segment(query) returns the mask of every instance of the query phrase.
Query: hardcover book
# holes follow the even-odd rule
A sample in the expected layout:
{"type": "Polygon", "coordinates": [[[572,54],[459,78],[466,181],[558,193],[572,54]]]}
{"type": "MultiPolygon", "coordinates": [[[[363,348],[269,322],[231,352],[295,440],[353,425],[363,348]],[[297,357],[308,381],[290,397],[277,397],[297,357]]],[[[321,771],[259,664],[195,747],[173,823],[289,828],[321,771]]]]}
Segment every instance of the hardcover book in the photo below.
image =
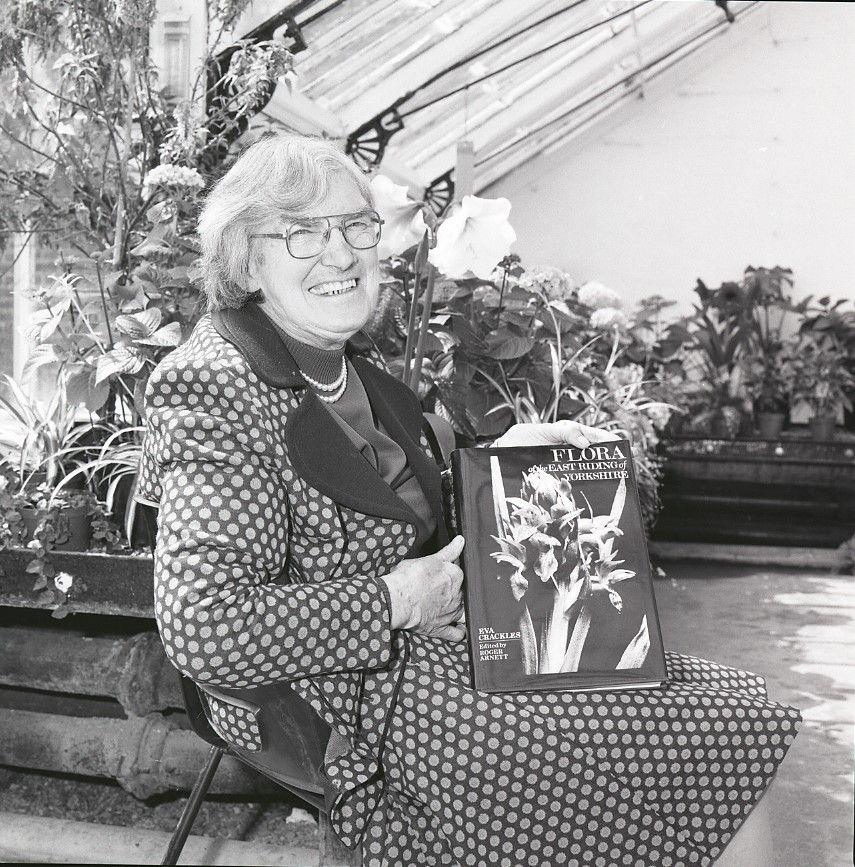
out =
{"type": "Polygon", "coordinates": [[[464,449],[452,453],[452,487],[458,527],[466,539],[463,557],[465,607],[474,686],[487,692],[578,690],[611,690],[659,686],[666,678],[665,659],[629,441],[621,440],[579,448],[546,446],[464,449]]]}

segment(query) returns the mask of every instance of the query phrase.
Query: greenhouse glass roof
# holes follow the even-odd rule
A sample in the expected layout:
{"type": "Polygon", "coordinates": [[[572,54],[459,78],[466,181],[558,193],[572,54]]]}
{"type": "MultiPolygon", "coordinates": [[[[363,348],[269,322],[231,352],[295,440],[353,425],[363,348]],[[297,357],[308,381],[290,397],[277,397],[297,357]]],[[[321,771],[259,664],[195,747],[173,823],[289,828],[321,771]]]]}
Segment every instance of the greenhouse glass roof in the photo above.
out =
{"type": "MultiPolygon", "coordinates": [[[[317,131],[346,141],[348,149],[366,169],[378,164],[414,187],[440,189],[452,177],[459,140],[470,139],[475,149],[475,190],[483,188],[532,157],[567,141],[624,101],[639,96],[647,82],[756,10],[760,3],[704,0],[301,0],[293,3],[257,2],[252,6],[254,22],[286,9],[291,14],[307,47],[295,56],[296,85],[304,116],[316,118],[317,131]]],[[[268,119],[289,126],[289,98],[281,86],[265,112],[268,119]]]]}

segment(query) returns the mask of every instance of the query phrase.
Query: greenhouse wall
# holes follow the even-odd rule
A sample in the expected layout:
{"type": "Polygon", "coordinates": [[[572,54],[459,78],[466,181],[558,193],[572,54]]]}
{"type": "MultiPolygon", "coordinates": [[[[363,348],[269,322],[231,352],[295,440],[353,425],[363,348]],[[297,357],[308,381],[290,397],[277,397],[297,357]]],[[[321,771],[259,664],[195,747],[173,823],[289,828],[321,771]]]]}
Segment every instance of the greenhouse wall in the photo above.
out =
{"type": "Polygon", "coordinates": [[[562,266],[579,280],[597,280],[623,292],[629,301],[655,293],[677,300],[688,311],[697,276],[711,284],[739,277],[747,264],[792,267],[798,292],[854,297],[855,121],[851,84],[855,77],[855,7],[847,3],[771,3],[647,86],[645,98],[620,107],[607,119],[558,150],[531,160],[480,194],[507,196],[513,204],[511,219],[519,237],[515,248],[526,262],[562,266]]]}

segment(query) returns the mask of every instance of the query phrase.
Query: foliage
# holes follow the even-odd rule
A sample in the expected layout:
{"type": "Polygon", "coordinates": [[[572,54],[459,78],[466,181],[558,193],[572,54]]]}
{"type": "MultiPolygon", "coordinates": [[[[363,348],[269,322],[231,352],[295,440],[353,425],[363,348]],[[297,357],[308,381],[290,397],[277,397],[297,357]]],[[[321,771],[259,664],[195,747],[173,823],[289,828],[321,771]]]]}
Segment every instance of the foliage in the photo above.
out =
{"type": "Polygon", "coordinates": [[[807,402],[815,418],[835,417],[841,409],[852,409],[851,395],[855,389],[855,378],[846,367],[847,353],[830,340],[819,339],[809,334],[801,337],[788,363],[788,376],[792,378],[794,398],[807,402]]]}
{"type": "MultiPolygon", "coordinates": [[[[51,615],[61,619],[67,612],[66,603],[75,580],[70,574],[56,570],[50,559],[51,551],[68,540],[70,514],[84,512],[98,530],[91,546],[94,550],[111,550],[118,542],[118,535],[102,507],[89,490],[69,490],[58,494],[52,485],[45,483],[20,486],[19,471],[3,461],[0,465],[0,548],[26,547],[33,555],[26,568],[27,573],[34,576],[33,591],[39,594],[38,601],[54,606],[51,615]]],[[[80,580],[75,583],[78,591],[85,588],[80,580]]]]}
{"type": "Polygon", "coordinates": [[[50,282],[36,291],[36,313],[30,335],[37,344],[28,366],[68,370],[70,392],[91,410],[132,423],[138,418],[145,381],[156,361],[181,341],[201,311],[192,271],[199,250],[193,236],[198,203],[211,178],[218,176],[232,139],[270,92],[273,84],[292,70],[287,41],[233,43],[225,54],[227,31],[248,3],[208,0],[207,56],[186,94],[169,94],[160,86],[147,35],[154,12],[153,0],[77,0],[36,4],[23,0],[12,0],[4,9],[0,40],[0,78],[4,95],[0,108],[0,239],[13,231],[44,240],[57,250],[57,272],[50,282]],[[218,70],[217,81],[209,81],[210,70],[218,70]]]}
{"type": "MultiPolygon", "coordinates": [[[[184,93],[169,93],[160,83],[148,40],[155,9],[154,0],[73,0],[69,2],[8,0],[0,16],[0,244],[13,233],[48,244],[56,253],[55,274],[34,290],[34,313],[28,335],[33,344],[24,375],[55,376],[61,387],[44,411],[16,384],[7,381],[0,404],[16,426],[30,429],[24,437],[7,437],[4,453],[14,456],[19,471],[11,498],[26,490],[26,476],[44,472],[51,509],[74,496],[67,488],[74,478],[103,494],[106,505],[93,515],[94,544],[103,548],[117,544],[116,530],[107,519],[123,482],[137,471],[143,395],[147,377],[158,361],[185,338],[203,309],[194,277],[198,246],[193,234],[200,198],[229,163],[229,147],[281,78],[288,83],[292,68],[289,40],[236,42],[228,36],[249,0],[206,0],[206,55],[184,93]]],[[[35,541],[45,553],[55,541],[49,517],[35,541]]],[[[15,526],[7,526],[5,542],[14,538],[15,526]]],[[[16,522],[10,505],[7,524],[16,522]]]]}
{"type": "Polygon", "coordinates": [[[740,282],[726,281],[716,289],[711,289],[699,279],[695,288],[699,301],[685,325],[689,336],[687,360],[691,388],[690,411],[693,425],[698,429],[724,427],[730,436],[734,436],[751,411],[783,412],[789,404],[790,384],[783,374],[785,360],[789,352],[787,333],[790,315],[803,316],[810,299],[795,304],[789,293],[793,285],[792,270],[778,266],[767,268],[748,265],[740,282]]]}
{"type": "Polygon", "coordinates": [[[23,490],[41,477],[50,488],[71,468],[74,454],[79,451],[81,438],[87,432],[76,423],[76,405],[68,400],[67,373],[59,377],[57,387],[46,407],[31,397],[8,375],[0,376],[0,410],[5,416],[0,432],[0,446],[7,460],[17,455],[17,486],[23,490]]]}
{"type": "MultiPolygon", "coordinates": [[[[650,526],[656,513],[661,469],[655,446],[673,408],[665,397],[682,340],[677,326],[661,321],[668,302],[656,297],[642,303],[634,317],[624,313],[604,328],[596,314],[621,302],[613,293],[576,286],[569,276],[555,268],[523,268],[517,256],[506,256],[490,280],[467,278],[437,280],[425,340],[425,359],[418,391],[426,408],[450,420],[462,441],[493,440],[515,422],[553,421],[566,418],[623,432],[632,439],[645,515],[650,526]],[[597,308],[581,302],[582,297],[591,304],[606,303],[610,306],[597,308]]],[[[413,250],[384,263],[384,296],[372,330],[393,370],[403,368],[402,346],[406,334],[405,315],[413,310],[407,291],[411,275],[413,250]]]]}

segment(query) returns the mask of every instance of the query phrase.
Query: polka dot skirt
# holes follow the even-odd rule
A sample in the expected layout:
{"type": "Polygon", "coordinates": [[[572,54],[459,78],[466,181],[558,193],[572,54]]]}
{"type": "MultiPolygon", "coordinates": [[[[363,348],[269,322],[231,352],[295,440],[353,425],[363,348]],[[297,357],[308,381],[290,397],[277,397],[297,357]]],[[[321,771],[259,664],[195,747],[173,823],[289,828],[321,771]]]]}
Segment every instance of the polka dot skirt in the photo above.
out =
{"type": "Polygon", "coordinates": [[[382,682],[376,695],[394,695],[394,707],[375,700],[371,719],[383,726],[379,774],[386,781],[362,840],[365,865],[451,864],[480,865],[551,865],[556,864],[651,865],[708,864],[715,860],[764,791],[794,739],[800,717],[796,710],[769,701],[761,677],[701,660],[668,653],[669,684],[656,689],[619,692],[487,695],[468,686],[468,662],[460,646],[410,634],[399,659],[394,688],[382,682]]]}

